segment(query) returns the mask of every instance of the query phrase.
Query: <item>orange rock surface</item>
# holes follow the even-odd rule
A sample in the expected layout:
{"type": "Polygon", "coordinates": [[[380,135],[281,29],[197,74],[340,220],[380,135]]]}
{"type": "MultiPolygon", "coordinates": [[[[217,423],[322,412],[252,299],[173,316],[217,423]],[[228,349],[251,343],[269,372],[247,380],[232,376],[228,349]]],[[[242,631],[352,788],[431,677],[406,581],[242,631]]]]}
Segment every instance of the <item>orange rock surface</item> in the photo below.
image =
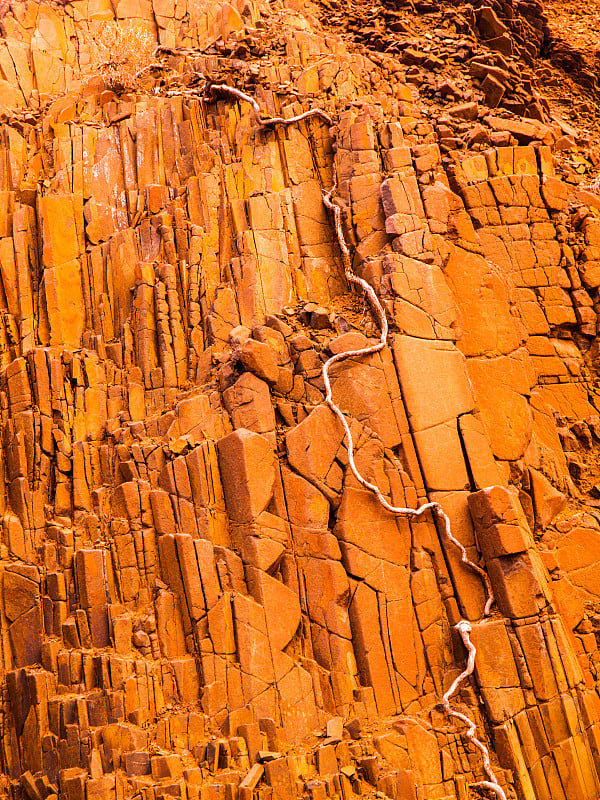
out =
{"type": "Polygon", "coordinates": [[[600,403],[597,326],[600,280],[600,203],[592,172],[600,165],[593,140],[559,117],[534,80],[550,82],[558,66],[541,58],[556,38],[539,3],[360,2],[268,0],[2,0],[0,12],[0,796],[17,800],[295,800],[353,800],[355,795],[394,800],[465,800],[485,797],[483,757],[440,703],[467,656],[454,626],[462,618],[471,621],[476,671],[451,703],[475,722],[505,797],[521,800],[596,800],[600,795],[600,403]],[[397,507],[439,502],[467,554],[488,576],[496,603],[484,618],[485,585],[464,563],[436,517],[389,514],[352,474],[343,426],[326,404],[322,366],[330,356],[376,343],[377,317],[345,277],[339,236],[323,199],[335,177],[353,271],[376,289],[391,329],[381,352],[339,362],[330,369],[333,397],[350,425],[358,470],[397,507]],[[110,25],[158,45],[150,63],[140,62],[133,86],[117,86],[94,60],[94,43],[110,25]],[[217,86],[224,84],[254,99],[264,117],[293,117],[316,107],[327,113],[290,124],[263,125],[251,103],[217,86]]]}

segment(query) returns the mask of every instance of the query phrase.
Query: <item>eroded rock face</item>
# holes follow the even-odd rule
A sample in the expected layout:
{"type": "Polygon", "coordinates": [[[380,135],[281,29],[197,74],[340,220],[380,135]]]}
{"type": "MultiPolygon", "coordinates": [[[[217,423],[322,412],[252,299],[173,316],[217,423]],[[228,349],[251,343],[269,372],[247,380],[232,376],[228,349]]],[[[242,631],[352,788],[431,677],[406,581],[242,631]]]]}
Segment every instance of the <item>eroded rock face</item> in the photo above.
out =
{"type": "MultiPolygon", "coordinates": [[[[554,170],[553,149],[565,132],[542,113],[523,119],[495,110],[511,65],[474,60],[470,72],[484,94],[453,105],[446,123],[422,103],[409,69],[439,69],[438,58],[405,47],[402,59],[347,45],[303,2],[73,2],[62,5],[28,1],[1,5],[0,76],[0,404],[2,454],[0,564],[3,704],[0,748],[3,796],[31,800],[97,798],[333,798],[378,792],[390,798],[463,798],[484,775],[480,758],[438,704],[466,657],[452,626],[468,618],[477,652],[474,681],[455,702],[476,721],[506,795],[533,800],[593,800],[600,795],[600,707],[596,688],[600,610],[600,525],[596,464],[600,432],[595,365],[600,222],[554,170]],[[329,356],[374,343],[379,329],[345,279],[338,237],[321,196],[332,185],[334,168],[354,270],[374,286],[386,310],[391,332],[384,350],[333,365],[333,396],[349,422],[358,470],[398,507],[439,502],[470,559],[486,570],[496,599],[492,619],[483,619],[485,587],[431,516],[390,515],[351,473],[344,427],[324,402],[323,363],[329,356]],[[79,96],[93,35],[114,19],[149,31],[164,48],[133,91],[118,93],[94,79],[79,96]],[[205,79],[227,83],[254,96],[264,114],[289,117],[318,106],[332,116],[263,128],[249,103],[222,92],[203,95],[205,79]],[[460,150],[449,125],[469,127],[460,150]]],[[[462,13],[480,48],[532,60],[545,33],[538,5],[493,3],[462,13]]],[[[365,28],[366,43],[382,41],[365,28]]]]}

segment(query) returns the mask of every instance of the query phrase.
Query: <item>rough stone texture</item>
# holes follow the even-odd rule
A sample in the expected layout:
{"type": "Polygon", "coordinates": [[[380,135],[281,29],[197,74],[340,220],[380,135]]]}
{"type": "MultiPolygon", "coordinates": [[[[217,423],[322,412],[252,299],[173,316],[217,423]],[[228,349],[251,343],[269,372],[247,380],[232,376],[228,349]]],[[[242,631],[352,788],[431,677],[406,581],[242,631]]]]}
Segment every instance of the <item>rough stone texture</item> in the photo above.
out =
{"type": "Polygon", "coordinates": [[[517,75],[538,56],[548,32],[538,3],[422,4],[401,12],[373,2],[369,25],[352,4],[291,2],[159,0],[79,0],[57,3],[0,1],[0,680],[0,796],[17,800],[79,800],[180,797],[191,800],[351,800],[356,795],[405,799],[468,800],[470,783],[483,779],[482,759],[440,709],[441,696],[464,665],[465,653],[452,627],[462,616],[472,621],[477,656],[474,680],[454,702],[475,720],[507,795],[522,800],[595,800],[600,794],[599,634],[600,630],[600,421],[596,329],[600,282],[600,203],[593,191],[575,190],[557,167],[568,132],[517,75]],[[389,515],[350,473],[344,428],[324,402],[323,362],[332,354],[366,346],[379,332],[345,278],[336,233],[321,196],[332,184],[334,164],[354,269],[375,287],[392,326],[386,349],[332,367],[333,396],[349,420],[358,468],[398,506],[440,502],[469,558],[486,569],[496,598],[492,618],[482,622],[485,590],[432,518],[389,515]],[[144,28],[164,49],[132,91],[114,91],[98,77],[83,86],[93,37],[115,19],[127,29],[144,28]],[[222,92],[203,96],[205,77],[249,92],[266,115],[292,116],[317,106],[332,116],[333,127],[316,117],[288,126],[260,127],[250,105],[222,92]],[[438,46],[404,40],[419,11],[454,29],[438,46]],[[470,65],[438,76],[452,52],[470,65]]]}

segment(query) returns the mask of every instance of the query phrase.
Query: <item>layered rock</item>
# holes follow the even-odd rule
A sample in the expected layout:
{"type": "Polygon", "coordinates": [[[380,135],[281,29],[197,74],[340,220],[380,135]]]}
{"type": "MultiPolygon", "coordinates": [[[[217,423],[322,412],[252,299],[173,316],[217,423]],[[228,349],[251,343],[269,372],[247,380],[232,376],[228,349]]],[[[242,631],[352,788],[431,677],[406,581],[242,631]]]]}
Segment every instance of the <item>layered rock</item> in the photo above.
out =
{"type": "MultiPolygon", "coordinates": [[[[323,30],[316,5],[229,3],[74,2],[64,5],[13,2],[3,10],[0,56],[3,116],[0,168],[0,407],[3,437],[1,571],[3,790],[6,796],[80,798],[319,798],[379,793],[391,798],[466,798],[483,774],[482,760],[439,704],[467,655],[453,625],[467,618],[477,650],[475,679],[457,703],[476,722],[506,795],[530,799],[595,798],[600,793],[599,706],[597,689],[600,518],[593,500],[593,466],[600,439],[595,361],[599,222],[592,209],[574,211],[570,191],[554,170],[553,147],[564,133],[556,122],[485,113],[486,145],[464,152],[442,144],[400,60],[351,47],[323,30]],[[496,600],[492,617],[482,621],[486,590],[432,517],[388,514],[351,473],[343,427],[325,403],[322,365],[329,355],[362,348],[379,335],[368,309],[346,281],[337,233],[322,198],[334,181],[356,272],[377,289],[392,329],[382,352],[332,367],[333,396],[349,421],[358,469],[398,507],[437,501],[450,517],[453,534],[488,574],[496,600]],[[86,77],[94,33],[113,20],[150,31],[164,49],[133,91],[118,93],[86,77]],[[265,115],[291,116],[318,106],[335,122],[316,117],[290,125],[262,126],[250,104],[203,84],[225,82],[255,98],[265,115]]],[[[490,8],[477,16],[479,36],[521,36],[490,8]]],[[[519,3],[526,19],[539,19],[537,5],[519,3]]]]}

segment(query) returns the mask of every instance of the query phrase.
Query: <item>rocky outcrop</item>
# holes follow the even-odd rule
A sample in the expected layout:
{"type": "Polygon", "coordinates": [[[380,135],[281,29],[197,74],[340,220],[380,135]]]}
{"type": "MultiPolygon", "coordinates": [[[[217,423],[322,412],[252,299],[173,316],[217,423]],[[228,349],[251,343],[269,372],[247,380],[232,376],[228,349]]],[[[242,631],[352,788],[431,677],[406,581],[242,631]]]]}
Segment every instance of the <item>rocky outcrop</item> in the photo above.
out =
{"type": "MultiPolygon", "coordinates": [[[[596,631],[600,631],[600,524],[596,462],[600,437],[596,346],[600,254],[597,196],[562,181],[553,156],[565,132],[529,90],[525,118],[490,100],[497,83],[510,89],[511,67],[474,58],[469,77],[479,94],[451,97],[447,117],[415,82],[407,47],[385,54],[347,42],[317,4],[73,0],[64,4],[27,1],[2,6],[0,52],[0,410],[2,433],[0,638],[3,692],[0,744],[3,796],[31,800],[171,797],[238,800],[368,796],[465,800],[485,778],[482,756],[440,704],[468,656],[455,623],[467,619],[476,651],[474,677],[450,703],[475,723],[506,796],[535,800],[591,800],[600,794],[600,717],[596,631]],[[436,515],[389,514],[350,469],[345,430],[326,402],[323,366],[328,357],[377,343],[378,320],[348,282],[333,217],[323,200],[335,177],[353,271],[375,289],[391,325],[385,348],[331,365],[332,394],[350,426],[357,469],[397,507],[439,503],[469,559],[487,574],[496,603],[485,618],[486,583],[466,565],[436,515]],[[141,27],[161,45],[130,90],[111,87],[91,63],[93,37],[115,20],[134,37],[141,27]],[[293,117],[314,108],[327,112],[292,124],[263,124],[266,117],[293,117]]],[[[497,38],[511,40],[511,57],[534,59],[543,41],[543,14],[535,2],[471,7],[473,30],[490,53],[497,38]]],[[[419,71],[438,68],[418,57],[419,71]]]]}

